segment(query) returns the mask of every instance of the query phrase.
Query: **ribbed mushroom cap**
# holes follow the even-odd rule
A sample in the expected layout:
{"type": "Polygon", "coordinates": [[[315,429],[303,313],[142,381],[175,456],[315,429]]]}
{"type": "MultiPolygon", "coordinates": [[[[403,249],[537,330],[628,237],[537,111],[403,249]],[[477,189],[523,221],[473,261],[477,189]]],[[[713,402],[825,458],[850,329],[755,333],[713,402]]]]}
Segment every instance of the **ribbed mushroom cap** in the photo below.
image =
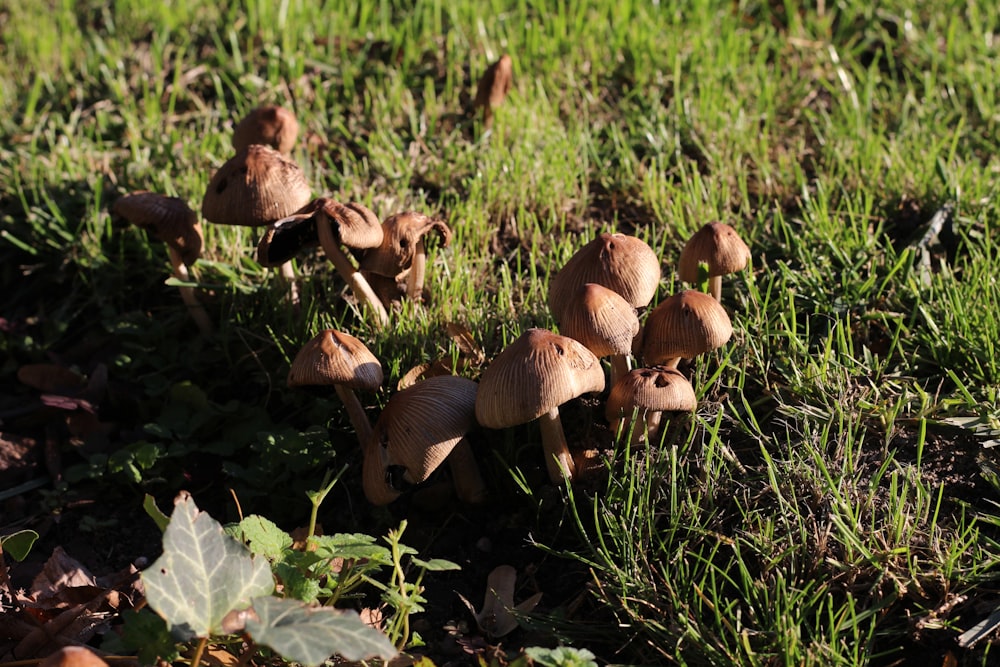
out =
{"type": "Polygon", "coordinates": [[[623,419],[630,419],[634,409],[638,408],[640,413],[671,411],[690,411],[696,408],[697,402],[694,390],[687,378],[677,370],[660,366],[645,368],[637,368],[623,375],[610,389],[605,412],[608,422],[623,419]]]}
{"type": "Polygon", "coordinates": [[[696,282],[698,278],[698,265],[703,262],[707,264],[709,276],[725,275],[743,270],[750,261],[751,255],[749,248],[732,227],[724,223],[712,222],[704,225],[689,238],[681,252],[678,264],[678,278],[685,282],[696,282]]]}
{"type": "Polygon", "coordinates": [[[275,105],[268,105],[254,109],[238,123],[234,129],[232,141],[234,151],[238,153],[252,144],[260,144],[269,146],[284,154],[289,154],[298,136],[299,125],[293,113],[289,110],[283,107],[275,105]]]}
{"type": "Polygon", "coordinates": [[[299,211],[276,221],[268,226],[258,242],[257,251],[257,260],[262,266],[277,267],[292,259],[305,248],[319,246],[319,241],[316,227],[315,210],[305,210],[310,208],[311,203],[299,211]]]}
{"type": "Polygon", "coordinates": [[[203,242],[202,230],[196,214],[183,199],[146,191],[137,191],[120,196],[112,206],[112,212],[146,231],[178,252],[183,262],[189,265],[194,263],[200,255],[203,242]]]}
{"type": "Polygon", "coordinates": [[[382,223],[383,237],[380,245],[367,251],[359,263],[360,269],[381,275],[396,278],[410,267],[414,257],[418,243],[425,235],[432,231],[437,231],[441,237],[441,245],[446,246],[450,243],[452,232],[449,226],[442,221],[414,211],[407,211],[387,217],[382,223]]]}
{"type": "Polygon", "coordinates": [[[488,428],[501,429],[531,421],[568,401],[585,393],[603,391],[605,384],[604,372],[598,358],[579,341],[543,329],[533,328],[526,331],[496,356],[481,376],[476,402],[476,417],[480,424],[488,428]]]}
{"type": "Polygon", "coordinates": [[[563,307],[572,299],[577,288],[584,283],[597,283],[618,293],[634,308],[643,308],[651,301],[657,290],[661,276],[660,260],[650,246],[639,238],[619,233],[603,233],[577,251],[550,282],[549,301],[550,311],[561,324],[563,307]]]}
{"type": "Polygon", "coordinates": [[[344,204],[329,198],[320,198],[313,203],[317,206],[316,216],[325,216],[329,219],[334,234],[340,243],[348,248],[356,250],[362,250],[379,247],[383,239],[383,229],[376,214],[364,205],[356,202],[351,202],[344,204]]]}
{"type": "Polygon", "coordinates": [[[489,106],[495,108],[501,104],[511,89],[513,76],[512,65],[512,57],[508,54],[504,54],[487,68],[478,83],[477,93],[473,104],[474,108],[489,106]]]}
{"type": "Polygon", "coordinates": [[[722,346],[730,339],[733,331],[731,321],[725,309],[710,295],[694,290],[684,290],[669,297],[652,310],[647,317],[642,334],[642,356],[645,364],[655,365],[679,358],[691,358],[722,346]]]}
{"type": "Polygon", "coordinates": [[[286,384],[290,387],[325,385],[342,385],[354,390],[374,392],[382,385],[383,373],[380,362],[360,340],[349,334],[331,329],[327,329],[322,331],[304,345],[298,352],[291,365],[286,384]]]}
{"type": "Polygon", "coordinates": [[[635,309],[617,292],[595,283],[587,283],[579,287],[575,297],[565,304],[560,329],[563,334],[581,342],[598,357],[630,354],[633,340],[639,331],[640,325],[635,309]]]}
{"type": "Polygon", "coordinates": [[[224,163],[213,176],[208,185],[202,204],[202,215],[206,220],[218,224],[249,226],[263,226],[290,215],[300,209],[309,202],[311,197],[309,185],[300,167],[293,161],[269,146],[252,144],[224,163]]]}
{"type": "Polygon", "coordinates": [[[374,436],[386,452],[387,466],[399,465],[405,469],[404,478],[407,482],[415,484],[425,481],[435,469],[442,464],[457,443],[476,425],[475,410],[477,383],[469,379],[451,375],[427,378],[393,394],[382,411],[374,427],[374,436]]]}

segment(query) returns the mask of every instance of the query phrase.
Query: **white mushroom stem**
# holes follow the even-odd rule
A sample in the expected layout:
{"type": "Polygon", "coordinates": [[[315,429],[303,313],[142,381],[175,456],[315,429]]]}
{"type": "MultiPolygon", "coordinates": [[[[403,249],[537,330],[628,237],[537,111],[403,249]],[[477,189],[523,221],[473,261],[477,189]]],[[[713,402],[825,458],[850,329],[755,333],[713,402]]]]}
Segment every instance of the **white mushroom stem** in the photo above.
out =
{"type": "Polygon", "coordinates": [[[721,302],[721,297],[722,275],[714,275],[709,277],[708,282],[708,291],[717,301],[721,302]]]}
{"type": "Polygon", "coordinates": [[[418,238],[415,243],[414,248],[414,255],[412,259],[407,281],[407,294],[411,299],[420,300],[422,297],[423,288],[426,272],[426,254],[424,244],[422,238],[418,238]]]}
{"type": "Polygon", "coordinates": [[[486,501],[487,491],[485,483],[481,475],[470,444],[464,436],[456,444],[447,457],[457,496],[461,501],[472,504],[480,503],[486,501]]]}
{"type": "Polygon", "coordinates": [[[320,242],[327,257],[334,265],[336,269],[360,301],[367,306],[373,312],[376,319],[376,327],[380,329],[385,327],[389,321],[388,314],[378,297],[358,269],[354,266],[341,249],[333,235],[330,223],[326,216],[320,215],[316,217],[317,232],[320,242]]]}
{"type": "Polygon", "coordinates": [[[566,481],[572,481],[575,474],[575,463],[569,450],[560,418],[558,406],[538,418],[541,432],[543,449],[550,480],[555,484],[561,484],[565,475],[566,481]]]}
{"type": "Polygon", "coordinates": [[[373,429],[370,423],[362,405],[353,390],[343,385],[338,385],[335,385],[335,391],[343,403],[348,414],[348,417],[356,433],[360,444],[364,447],[366,443],[370,440],[373,429]]]}
{"type": "MultiPolygon", "coordinates": [[[[213,333],[214,328],[211,320],[198,298],[194,288],[186,285],[178,287],[181,296],[192,318],[203,335],[209,335],[213,333]]],[[[178,251],[168,246],[169,256],[173,270],[174,277],[181,281],[186,282],[190,281],[190,274],[178,251]]]]}
{"type": "Polygon", "coordinates": [[[385,450],[375,436],[370,433],[368,438],[362,441],[363,452],[362,477],[362,484],[364,493],[368,501],[375,505],[386,505],[397,499],[402,494],[390,486],[386,480],[387,459],[385,450]]]}
{"type": "Polygon", "coordinates": [[[611,356],[610,361],[610,375],[608,387],[613,387],[620,378],[632,370],[631,356],[626,354],[616,354],[611,356]]]}
{"type": "Polygon", "coordinates": [[[284,280],[288,283],[289,289],[289,301],[295,306],[300,305],[300,297],[294,268],[290,260],[281,264],[280,269],[280,274],[284,280]]]}

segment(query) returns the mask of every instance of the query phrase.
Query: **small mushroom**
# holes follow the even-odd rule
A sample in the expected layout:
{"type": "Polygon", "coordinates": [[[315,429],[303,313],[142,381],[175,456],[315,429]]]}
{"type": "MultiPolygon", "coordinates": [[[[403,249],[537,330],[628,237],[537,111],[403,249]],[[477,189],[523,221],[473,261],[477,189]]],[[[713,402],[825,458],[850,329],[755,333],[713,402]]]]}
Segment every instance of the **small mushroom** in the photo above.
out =
{"type": "Polygon", "coordinates": [[[696,290],[683,290],[661,302],[648,315],[642,331],[642,358],[646,365],[665,365],[675,369],[681,358],[691,358],[722,346],[731,338],[733,332],[732,323],[726,310],[712,296],[696,290]]]}
{"type": "Polygon", "coordinates": [[[512,59],[510,55],[504,54],[487,68],[478,83],[476,96],[473,103],[473,109],[482,108],[484,128],[490,128],[493,120],[493,110],[499,106],[504,100],[512,87],[513,77],[512,59]]]}
{"type": "Polygon", "coordinates": [[[721,301],[721,276],[741,271],[749,264],[751,257],[750,249],[731,226],[721,222],[712,222],[704,225],[689,238],[681,252],[678,264],[678,276],[681,281],[694,283],[699,280],[699,264],[704,263],[708,266],[709,292],[717,301],[721,301]]]}
{"type": "Polygon", "coordinates": [[[654,442],[664,412],[693,411],[698,403],[693,388],[687,378],[675,369],[659,366],[649,368],[637,368],[625,374],[612,386],[607,400],[605,414],[614,433],[618,433],[621,427],[623,435],[631,427],[632,431],[631,442],[636,445],[644,440],[650,443],[654,442]],[[636,423],[630,423],[634,413],[637,417],[636,423]]]}
{"type": "Polygon", "coordinates": [[[640,329],[640,324],[635,309],[617,292],[595,283],[586,283],[579,288],[574,298],[565,304],[560,328],[562,333],[581,342],[597,356],[611,358],[611,371],[609,384],[614,384],[619,377],[630,370],[632,345],[640,329]]]}
{"type": "Polygon", "coordinates": [[[401,491],[390,483],[391,469],[400,468],[403,483],[421,484],[445,461],[449,461],[458,497],[465,502],[478,503],[485,498],[486,488],[465,435],[475,426],[475,404],[477,385],[473,380],[451,375],[442,375],[425,379],[393,394],[377,420],[366,452],[364,482],[366,497],[375,504],[391,502],[401,491]]]}
{"type": "MultiPolygon", "coordinates": [[[[191,278],[189,268],[200,256],[203,243],[202,229],[196,214],[183,199],[145,191],[137,191],[124,195],[116,200],[112,207],[112,212],[147,232],[156,239],[164,242],[167,247],[174,277],[183,282],[188,282],[191,278]]],[[[178,290],[193,320],[203,334],[211,334],[214,328],[211,321],[194,288],[183,284],[178,290]]]]}
{"type": "Polygon", "coordinates": [[[383,382],[383,372],[380,362],[360,340],[349,334],[331,329],[325,329],[308,341],[297,353],[291,364],[287,379],[288,387],[310,387],[333,386],[344,405],[361,445],[365,446],[371,438],[372,426],[354,391],[376,392],[383,382]]]}
{"type": "Polygon", "coordinates": [[[293,113],[286,108],[276,105],[266,105],[254,109],[238,123],[234,129],[232,141],[234,151],[238,153],[252,144],[260,144],[269,146],[283,154],[289,154],[296,141],[299,129],[299,125],[293,113]]]}
{"type": "Polygon", "coordinates": [[[411,299],[421,299],[426,271],[426,255],[423,237],[434,230],[441,236],[441,245],[446,246],[450,243],[452,232],[445,222],[414,211],[407,211],[387,217],[382,224],[383,233],[381,245],[366,251],[359,264],[359,268],[364,272],[392,278],[393,283],[406,277],[407,281],[406,292],[411,299]]]}
{"type": "Polygon", "coordinates": [[[551,281],[548,299],[550,310],[560,325],[563,318],[563,309],[573,298],[580,285],[587,283],[596,283],[615,291],[637,310],[649,304],[656,292],[662,275],[659,258],[647,243],[636,237],[618,233],[602,233],[577,251],[556,274],[551,281]]]}
{"type": "Polygon", "coordinates": [[[583,394],[602,391],[605,386],[604,371],[597,357],[580,342],[544,329],[533,328],[526,331],[497,355],[486,369],[480,380],[475,409],[477,419],[482,426],[495,429],[507,428],[539,419],[546,465],[551,481],[557,484],[565,477],[572,482],[575,472],[574,462],[568,447],[559,414],[559,406],[583,394]]]}

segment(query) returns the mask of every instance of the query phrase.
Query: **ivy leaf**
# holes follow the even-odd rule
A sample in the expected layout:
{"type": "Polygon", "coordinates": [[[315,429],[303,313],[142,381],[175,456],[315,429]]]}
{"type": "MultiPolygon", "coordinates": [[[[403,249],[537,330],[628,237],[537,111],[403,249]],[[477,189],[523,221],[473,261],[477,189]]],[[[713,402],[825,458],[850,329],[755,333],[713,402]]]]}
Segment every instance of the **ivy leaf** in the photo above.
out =
{"type": "Polygon", "coordinates": [[[335,654],[353,662],[376,657],[387,660],[397,655],[397,650],[384,634],[364,623],[356,612],[325,607],[310,607],[297,601],[272,597],[261,597],[252,601],[256,618],[247,618],[246,630],[257,643],[267,645],[287,659],[308,666],[318,666],[335,654]]]}
{"type": "Polygon", "coordinates": [[[225,534],[221,525],[205,513],[200,512],[188,493],[183,491],[175,500],[175,507],[164,535],[162,556],[141,574],[149,606],[166,620],[173,635],[183,641],[222,633],[221,622],[228,612],[248,606],[253,598],[271,593],[274,589],[274,582],[266,558],[253,558],[241,543],[225,534]]]}
{"type": "Polygon", "coordinates": [[[30,551],[34,543],[39,537],[38,533],[29,529],[24,529],[8,535],[0,536],[0,552],[5,552],[9,554],[17,561],[23,561],[30,551]]]}

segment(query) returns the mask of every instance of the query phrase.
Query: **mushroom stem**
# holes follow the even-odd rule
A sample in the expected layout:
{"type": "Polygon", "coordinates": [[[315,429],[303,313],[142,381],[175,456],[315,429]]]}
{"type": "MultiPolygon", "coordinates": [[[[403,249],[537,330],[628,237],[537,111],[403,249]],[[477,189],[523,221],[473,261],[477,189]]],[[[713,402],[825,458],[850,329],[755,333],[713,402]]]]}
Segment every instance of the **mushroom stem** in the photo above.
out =
{"type": "Polygon", "coordinates": [[[376,318],[376,327],[380,329],[385,327],[389,320],[387,312],[367,281],[346,256],[334,238],[329,219],[323,215],[317,215],[316,220],[317,231],[320,242],[327,257],[334,265],[336,269],[360,301],[368,306],[376,318]]]}
{"type": "Polygon", "coordinates": [[[451,471],[456,494],[461,501],[472,504],[480,503],[486,500],[487,492],[485,483],[481,475],[470,444],[464,436],[457,442],[447,458],[448,463],[451,471]]]}
{"type": "Polygon", "coordinates": [[[407,282],[407,293],[410,298],[416,300],[421,300],[426,272],[426,254],[422,238],[418,238],[414,246],[414,255],[411,264],[407,282]]]}
{"type": "Polygon", "coordinates": [[[386,481],[386,474],[387,462],[385,449],[373,434],[369,432],[369,437],[362,441],[363,452],[362,479],[363,491],[367,500],[375,505],[387,505],[399,497],[401,493],[392,488],[386,481]]]}
{"type": "Polygon", "coordinates": [[[364,447],[366,443],[370,440],[373,429],[363,408],[357,396],[352,389],[340,384],[336,384],[334,389],[343,403],[348,414],[348,417],[356,433],[360,444],[364,447]]]}
{"type": "MultiPolygon", "coordinates": [[[[185,285],[178,287],[181,297],[187,307],[192,318],[203,335],[209,335],[213,333],[214,328],[210,318],[197,296],[194,288],[185,285]]],[[[190,274],[178,251],[168,246],[169,256],[173,270],[174,277],[185,282],[190,281],[190,274]]]]}
{"type": "Polygon", "coordinates": [[[633,434],[634,439],[636,433],[644,435],[647,445],[653,445],[655,438],[659,431],[662,416],[663,412],[650,410],[644,415],[645,426],[645,430],[640,429],[636,429],[633,434]]]}
{"type": "Polygon", "coordinates": [[[632,370],[631,355],[623,354],[611,355],[610,364],[610,375],[608,387],[613,387],[616,382],[623,376],[632,370]]]}
{"type": "Polygon", "coordinates": [[[283,280],[287,282],[289,290],[289,300],[294,307],[300,305],[300,297],[294,269],[291,260],[281,263],[280,270],[280,274],[283,280]]]}
{"type": "Polygon", "coordinates": [[[714,275],[709,277],[708,282],[708,291],[717,301],[721,302],[721,297],[722,275],[714,275]]]}
{"type": "Polygon", "coordinates": [[[565,476],[566,481],[572,481],[575,474],[575,463],[569,450],[560,418],[558,407],[555,407],[538,418],[541,430],[543,450],[550,479],[554,484],[560,484],[565,476]]]}

